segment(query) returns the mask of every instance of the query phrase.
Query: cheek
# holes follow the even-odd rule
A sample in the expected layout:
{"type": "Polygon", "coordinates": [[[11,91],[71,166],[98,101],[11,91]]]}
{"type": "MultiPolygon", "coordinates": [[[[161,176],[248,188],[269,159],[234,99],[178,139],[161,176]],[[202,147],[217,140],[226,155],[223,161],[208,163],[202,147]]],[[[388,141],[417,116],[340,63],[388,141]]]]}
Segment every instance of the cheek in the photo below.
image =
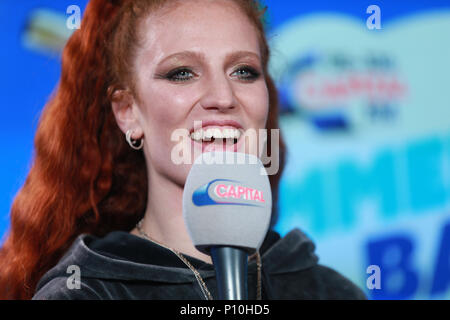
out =
{"type": "Polygon", "coordinates": [[[171,132],[176,129],[182,128],[191,108],[190,107],[195,99],[193,92],[186,90],[175,90],[166,86],[158,86],[146,91],[143,98],[143,102],[145,113],[144,117],[146,118],[147,126],[146,130],[149,134],[160,135],[163,133],[170,136],[171,132]]]}
{"type": "Polygon", "coordinates": [[[263,120],[264,125],[262,126],[265,128],[267,124],[268,117],[269,111],[269,94],[267,86],[265,86],[264,89],[264,101],[262,102],[263,106],[262,110],[263,120]]]}
{"type": "Polygon", "coordinates": [[[264,83],[263,85],[255,86],[254,90],[246,90],[242,91],[242,96],[245,100],[244,104],[253,128],[253,126],[257,128],[265,128],[268,117],[269,105],[269,95],[267,87],[264,83]]]}

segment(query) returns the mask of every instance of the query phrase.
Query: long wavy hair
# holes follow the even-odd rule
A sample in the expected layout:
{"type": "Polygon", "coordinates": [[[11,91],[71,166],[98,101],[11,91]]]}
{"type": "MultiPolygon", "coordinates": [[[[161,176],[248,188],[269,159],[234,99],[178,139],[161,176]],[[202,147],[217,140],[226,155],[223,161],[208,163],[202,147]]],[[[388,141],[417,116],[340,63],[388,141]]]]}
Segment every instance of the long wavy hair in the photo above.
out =
{"type": "MultiPolygon", "coordinates": [[[[145,212],[148,192],[146,166],[143,152],[136,152],[130,148],[116,122],[111,106],[111,101],[114,90],[133,86],[132,62],[138,39],[139,22],[151,12],[171,3],[175,4],[177,0],[91,0],[86,8],[80,29],[74,32],[63,49],[61,77],[55,92],[43,110],[35,136],[32,166],[24,184],[17,194],[12,204],[10,216],[10,227],[0,251],[0,299],[29,299],[33,296],[37,283],[44,273],[56,264],[77,236],[86,233],[102,236],[114,230],[130,231],[145,212]]],[[[234,0],[258,30],[270,103],[267,129],[278,129],[278,110],[277,91],[268,72],[269,49],[265,36],[263,19],[264,11],[256,0],[234,0]]],[[[278,184],[284,166],[285,146],[280,138],[280,169],[277,175],[270,176],[273,193],[274,206],[272,225],[277,217],[278,184]]]]}

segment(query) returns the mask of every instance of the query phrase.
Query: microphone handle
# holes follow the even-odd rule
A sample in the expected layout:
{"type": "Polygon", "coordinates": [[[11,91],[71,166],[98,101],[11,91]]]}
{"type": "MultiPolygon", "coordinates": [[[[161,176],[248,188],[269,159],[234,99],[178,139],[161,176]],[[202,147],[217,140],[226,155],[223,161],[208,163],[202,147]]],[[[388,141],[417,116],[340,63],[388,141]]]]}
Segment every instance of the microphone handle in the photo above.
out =
{"type": "Polygon", "coordinates": [[[219,246],[217,247],[212,247],[210,250],[211,255],[215,269],[219,295],[219,300],[248,300],[248,288],[247,284],[248,262],[248,253],[244,250],[234,247],[229,247],[219,246]]]}

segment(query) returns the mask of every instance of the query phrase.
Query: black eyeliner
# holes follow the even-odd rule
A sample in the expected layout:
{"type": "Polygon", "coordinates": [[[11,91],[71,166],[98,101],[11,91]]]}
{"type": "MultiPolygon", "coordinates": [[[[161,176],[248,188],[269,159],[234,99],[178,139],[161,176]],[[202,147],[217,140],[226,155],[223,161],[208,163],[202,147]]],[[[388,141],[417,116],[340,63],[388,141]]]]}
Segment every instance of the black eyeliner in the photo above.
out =
{"type": "Polygon", "coordinates": [[[261,75],[261,73],[254,68],[250,66],[243,66],[239,68],[234,72],[242,71],[242,70],[247,72],[251,75],[243,78],[239,77],[241,80],[248,81],[253,81],[259,79],[261,75]]]}
{"type": "Polygon", "coordinates": [[[168,72],[164,77],[165,79],[176,82],[182,81],[186,81],[190,79],[192,78],[185,78],[179,79],[175,78],[176,75],[181,72],[191,73],[192,75],[193,71],[186,67],[179,67],[175,69],[168,72]]]}

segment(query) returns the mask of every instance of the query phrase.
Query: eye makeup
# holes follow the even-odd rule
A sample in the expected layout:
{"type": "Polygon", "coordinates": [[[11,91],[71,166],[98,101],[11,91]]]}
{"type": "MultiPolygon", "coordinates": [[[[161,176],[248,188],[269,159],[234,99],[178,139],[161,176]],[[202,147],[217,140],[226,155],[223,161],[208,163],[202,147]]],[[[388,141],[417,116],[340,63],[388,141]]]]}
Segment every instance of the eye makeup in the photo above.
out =
{"type": "Polygon", "coordinates": [[[175,82],[182,82],[187,81],[192,79],[196,76],[195,75],[192,70],[186,67],[180,67],[170,71],[165,75],[164,74],[164,79],[175,82]]]}
{"type": "Polygon", "coordinates": [[[237,74],[235,75],[239,78],[238,79],[249,82],[254,81],[260,78],[261,74],[261,73],[254,68],[250,66],[246,65],[242,65],[237,68],[232,74],[233,75],[237,74]]]}
{"type": "MultiPolygon", "coordinates": [[[[178,67],[163,74],[159,74],[155,77],[158,79],[162,79],[167,80],[173,82],[184,82],[189,81],[198,76],[195,73],[191,68],[182,66],[184,67],[178,67]]],[[[229,76],[234,77],[240,80],[246,82],[250,82],[255,81],[261,77],[261,73],[254,68],[250,66],[246,65],[241,65],[236,68],[229,76]]]]}
{"type": "MultiPolygon", "coordinates": [[[[206,57],[200,53],[186,51],[172,55],[164,59],[160,64],[163,69],[155,75],[155,79],[161,79],[176,83],[179,82],[187,82],[199,77],[203,68],[204,67],[193,67],[193,65],[203,65],[207,63],[206,57]]],[[[238,51],[228,54],[224,60],[224,68],[228,70],[233,70],[229,76],[237,80],[250,83],[259,79],[262,73],[259,66],[260,64],[259,58],[255,53],[238,51]]]]}

